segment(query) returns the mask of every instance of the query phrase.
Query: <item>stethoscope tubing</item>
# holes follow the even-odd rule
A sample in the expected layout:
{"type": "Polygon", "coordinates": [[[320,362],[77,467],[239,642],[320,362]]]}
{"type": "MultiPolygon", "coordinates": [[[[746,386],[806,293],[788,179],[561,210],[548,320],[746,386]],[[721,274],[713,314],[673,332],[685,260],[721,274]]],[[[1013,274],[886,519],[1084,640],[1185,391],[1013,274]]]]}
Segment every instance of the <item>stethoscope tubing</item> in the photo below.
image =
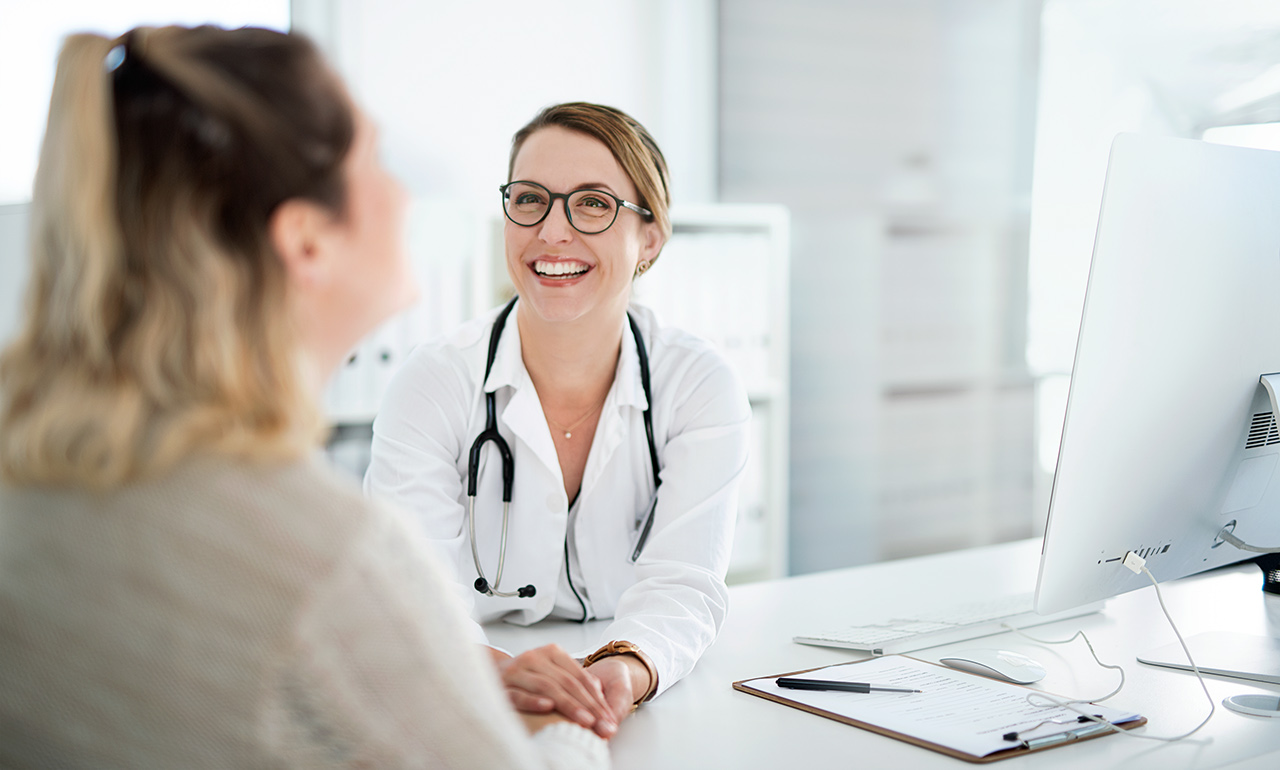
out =
{"type": "MultiPolygon", "coordinates": [[[[468,521],[472,552],[479,576],[475,584],[476,589],[482,593],[504,597],[518,596],[524,597],[527,591],[537,591],[532,585],[524,587],[516,592],[503,592],[498,589],[502,577],[505,559],[510,503],[503,501],[503,514],[498,567],[493,585],[489,586],[482,570],[476,542],[476,537],[474,511],[475,497],[469,495],[468,506],[468,521]]],[[[534,593],[528,593],[531,597],[534,593]]]]}
{"type": "Polygon", "coordinates": [[[655,498],[648,513],[639,538],[631,556],[632,563],[637,560],[647,540],[652,527],[656,510],[656,493],[661,481],[658,471],[659,466],[652,422],[652,403],[649,361],[643,339],[635,319],[628,312],[627,316],[636,344],[636,349],[643,391],[646,397],[646,408],[643,414],[643,420],[655,486],[655,498]]]}
{"type": "MultiPolygon", "coordinates": [[[[510,505],[512,498],[514,474],[514,458],[509,445],[497,429],[495,392],[485,390],[486,414],[485,427],[472,444],[468,457],[467,490],[468,503],[467,514],[472,553],[478,577],[473,586],[477,591],[488,596],[529,598],[537,595],[534,585],[526,585],[513,592],[504,592],[498,589],[503,573],[507,543],[510,505]],[[498,566],[492,585],[486,578],[478,551],[475,524],[475,502],[482,449],[487,442],[492,442],[500,453],[503,481],[503,511],[498,566]]],[[[627,317],[635,342],[642,386],[646,397],[646,406],[643,419],[655,488],[655,499],[648,512],[639,538],[630,558],[633,562],[638,559],[652,528],[656,511],[656,490],[660,486],[659,465],[652,422],[652,402],[650,370],[646,348],[636,320],[628,312],[627,317]]],[[[481,384],[482,390],[492,368],[501,334],[518,298],[512,299],[495,318],[489,341],[485,371],[481,384]]]]}
{"type": "MultiPolygon", "coordinates": [[[[536,588],[529,584],[513,592],[506,592],[499,590],[503,572],[508,534],[509,514],[513,491],[514,469],[514,459],[509,445],[497,429],[495,393],[486,391],[485,395],[486,405],[486,428],[477,436],[469,452],[468,465],[468,526],[473,557],[478,576],[473,585],[477,591],[489,596],[526,598],[536,595],[536,588]],[[474,511],[481,454],[486,442],[492,442],[498,450],[501,458],[503,486],[503,512],[498,567],[492,585],[486,578],[478,551],[474,511]]],[[[488,376],[495,358],[500,335],[505,323],[515,304],[514,298],[501,312],[495,320],[488,347],[484,380],[488,376]]]]}

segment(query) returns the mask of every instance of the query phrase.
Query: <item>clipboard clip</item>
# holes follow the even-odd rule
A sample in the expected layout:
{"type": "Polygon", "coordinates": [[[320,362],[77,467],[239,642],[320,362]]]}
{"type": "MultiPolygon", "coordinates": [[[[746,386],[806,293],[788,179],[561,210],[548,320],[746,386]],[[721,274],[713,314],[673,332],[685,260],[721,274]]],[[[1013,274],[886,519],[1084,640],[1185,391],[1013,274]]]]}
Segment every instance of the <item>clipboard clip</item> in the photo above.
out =
{"type": "MultiPolygon", "coordinates": [[[[1100,722],[1089,721],[1091,723],[1079,727],[1052,734],[1026,739],[1020,741],[1022,747],[1029,750],[1056,745],[1120,729],[1109,721],[1104,720],[1100,722]]],[[[1017,740],[1016,736],[1011,740],[1017,740]]]]}
{"type": "Polygon", "coordinates": [[[1003,734],[1002,738],[1007,741],[1014,742],[1020,742],[1023,740],[1020,736],[1024,733],[1029,733],[1037,730],[1046,725],[1088,724],[1104,718],[1099,714],[1094,714],[1092,718],[1087,715],[1081,714],[1080,716],[1045,720],[1031,727],[1016,731],[1011,731],[1003,734]]]}

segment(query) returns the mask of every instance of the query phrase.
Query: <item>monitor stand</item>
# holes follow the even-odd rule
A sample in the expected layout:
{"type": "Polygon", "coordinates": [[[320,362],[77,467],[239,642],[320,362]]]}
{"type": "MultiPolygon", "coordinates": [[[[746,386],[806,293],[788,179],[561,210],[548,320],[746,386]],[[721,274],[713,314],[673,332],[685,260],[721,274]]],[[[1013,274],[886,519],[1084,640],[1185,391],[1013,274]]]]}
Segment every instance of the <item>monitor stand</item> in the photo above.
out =
{"type": "Polygon", "coordinates": [[[1268,593],[1280,595],[1280,553],[1268,553],[1253,560],[1262,571],[1264,576],[1263,591],[1268,593]]]}
{"type": "MultiPolygon", "coordinates": [[[[1207,674],[1275,685],[1280,684],[1280,639],[1227,632],[1208,632],[1189,637],[1186,641],[1200,671],[1207,674]]],[[[1255,715],[1280,717],[1280,696],[1246,694],[1229,697],[1222,704],[1229,709],[1255,715]]],[[[1186,671],[1193,671],[1179,643],[1174,643],[1138,656],[1139,661],[1146,664],[1186,671]]]]}

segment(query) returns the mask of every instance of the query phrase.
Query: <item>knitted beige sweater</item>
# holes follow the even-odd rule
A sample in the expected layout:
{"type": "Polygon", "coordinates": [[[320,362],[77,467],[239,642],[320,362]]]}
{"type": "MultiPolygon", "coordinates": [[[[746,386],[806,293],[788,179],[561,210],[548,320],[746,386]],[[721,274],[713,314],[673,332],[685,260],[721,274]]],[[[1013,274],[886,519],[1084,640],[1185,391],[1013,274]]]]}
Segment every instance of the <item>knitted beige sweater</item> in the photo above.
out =
{"type": "Polygon", "coordinates": [[[336,481],[318,460],[271,468],[250,467],[224,460],[207,459],[188,462],[165,478],[98,495],[75,490],[0,488],[0,767],[454,767],[461,768],[606,767],[606,744],[582,728],[559,723],[528,739],[478,646],[464,637],[465,619],[450,587],[397,514],[362,498],[355,486],[336,481]]]}

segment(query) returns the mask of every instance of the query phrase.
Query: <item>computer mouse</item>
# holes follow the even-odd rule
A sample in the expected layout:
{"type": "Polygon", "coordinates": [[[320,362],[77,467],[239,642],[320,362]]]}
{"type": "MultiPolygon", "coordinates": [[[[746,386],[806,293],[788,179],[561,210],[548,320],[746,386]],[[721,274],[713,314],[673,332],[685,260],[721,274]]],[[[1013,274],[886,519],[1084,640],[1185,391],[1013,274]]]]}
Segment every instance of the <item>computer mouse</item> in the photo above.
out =
{"type": "Polygon", "coordinates": [[[1023,654],[1006,650],[980,648],[964,650],[941,657],[939,662],[950,667],[1004,681],[1020,684],[1031,684],[1044,678],[1047,673],[1043,666],[1023,654]]]}

